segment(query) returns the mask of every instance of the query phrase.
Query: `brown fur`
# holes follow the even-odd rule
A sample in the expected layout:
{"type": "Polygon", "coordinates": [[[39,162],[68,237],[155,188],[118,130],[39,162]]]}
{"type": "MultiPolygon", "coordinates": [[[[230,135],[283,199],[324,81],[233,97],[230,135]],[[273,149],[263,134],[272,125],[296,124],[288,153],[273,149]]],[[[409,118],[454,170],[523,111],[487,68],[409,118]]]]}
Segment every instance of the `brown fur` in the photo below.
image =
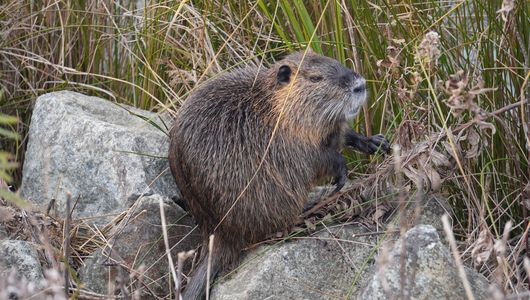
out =
{"type": "MultiPolygon", "coordinates": [[[[171,170],[181,191],[188,209],[195,218],[206,245],[210,234],[215,234],[212,267],[212,278],[220,271],[236,262],[242,248],[262,240],[273,233],[287,229],[295,222],[305,205],[309,191],[315,183],[323,178],[337,176],[337,164],[343,164],[339,151],[343,143],[343,134],[349,124],[347,118],[355,114],[365,99],[365,95],[352,96],[352,83],[363,79],[333,59],[310,53],[294,53],[269,68],[247,67],[223,74],[198,87],[188,98],[180,110],[170,134],[169,158],[171,170]],[[278,75],[281,66],[288,66],[291,71],[288,82],[280,82],[278,75]]],[[[185,290],[184,299],[199,299],[203,297],[206,283],[206,259],[204,254],[201,264],[194,273],[185,290]]]]}

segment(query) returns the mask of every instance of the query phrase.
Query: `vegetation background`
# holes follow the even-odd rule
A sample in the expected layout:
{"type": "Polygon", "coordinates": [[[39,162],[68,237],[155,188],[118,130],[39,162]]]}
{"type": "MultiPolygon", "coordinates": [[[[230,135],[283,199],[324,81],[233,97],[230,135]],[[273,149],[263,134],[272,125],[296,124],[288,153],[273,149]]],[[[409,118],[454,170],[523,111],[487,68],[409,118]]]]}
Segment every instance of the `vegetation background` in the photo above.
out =
{"type": "MultiPolygon", "coordinates": [[[[289,52],[310,47],[314,51],[335,58],[368,78],[370,99],[361,116],[352,126],[366,134],[384,133],[394,144],[399,144],[398,153],[410,154],[398,167],[414,189],[440,191],[449,197],[456,216],[453,227],[462,257],[499,284],[505,294],[524,289],[527,276],[523,258],[528,256],[528,210],[530,206],[529,164],[530,138],[528,127],[530,86],[530,6],[527,0],[484,1],[480,0],[455,1],[326,0],[308,1],[297,0],[245,1],[224,0],[182,1],[57,0],[31,1],[7,0],[0,3],[0,198],[21,201],[7,187],[8,181],[16,189],[20,184],[27,134],[34,101],[40,94],[63,89],[75,90],[158,112],[175,111],[197,84],[213,75],[248,63],[257,64],[272,62],[289,52]],[[506,247],[499,246],[505,232],[506,247]]],[[[377,159],[347,152],[355,175],[374,172],[377,159]]]]}

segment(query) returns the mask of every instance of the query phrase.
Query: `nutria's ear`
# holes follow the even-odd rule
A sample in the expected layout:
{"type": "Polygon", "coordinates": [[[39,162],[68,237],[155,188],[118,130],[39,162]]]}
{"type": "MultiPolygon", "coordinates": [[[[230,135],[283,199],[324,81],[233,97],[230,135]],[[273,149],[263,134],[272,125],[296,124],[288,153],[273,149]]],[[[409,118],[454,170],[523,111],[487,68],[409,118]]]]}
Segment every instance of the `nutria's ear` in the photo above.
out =
{"type": "Polygon", "coordinates": [[[277,79],[278,83],[283,84],[289,83],[291,75],[292,72],[290,67],[287,65],[281,65],[279,69],[277,75],[277,79]]]}

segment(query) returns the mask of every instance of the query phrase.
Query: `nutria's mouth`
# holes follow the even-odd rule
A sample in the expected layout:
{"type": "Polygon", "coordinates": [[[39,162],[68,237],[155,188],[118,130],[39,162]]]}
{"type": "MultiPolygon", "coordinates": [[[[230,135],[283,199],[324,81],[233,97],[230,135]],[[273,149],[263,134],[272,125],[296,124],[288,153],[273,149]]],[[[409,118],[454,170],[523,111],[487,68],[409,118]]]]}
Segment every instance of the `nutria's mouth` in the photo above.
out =
{"type": "Polygon", "coordinates": [[[352,120],[358,115],[361,105],[351,105],[351,107],[348,111],[347,109],[345,116],[346,120],[350,121],[352,120]]]}

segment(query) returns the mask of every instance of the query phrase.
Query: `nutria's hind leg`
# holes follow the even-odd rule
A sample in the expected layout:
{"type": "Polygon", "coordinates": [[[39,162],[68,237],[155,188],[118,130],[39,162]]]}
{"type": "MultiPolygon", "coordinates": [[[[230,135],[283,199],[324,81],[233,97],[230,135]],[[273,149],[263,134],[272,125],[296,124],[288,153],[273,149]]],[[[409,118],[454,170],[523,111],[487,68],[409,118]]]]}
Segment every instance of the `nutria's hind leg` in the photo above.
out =
{"type": "Polygon", "coordinates": [[[341,190],[344,186],[347,180],[347,168],[346,161],[342,155],[338,150],[333,149],[327,146],[322,152],[320,163],[320,167],[319,171],[322,178],[327,177],[333,179],[332,184],[336,186],[330,194],[328,189],[323,189],[320,194],[320,196],[311,197],[304,207],[303,211],[304,215],[320,202],[320,200],[335,194],[341,190]]]}
{"type": "Polygon", "coordinates": [[[347,166],[346,161],[340,152],[337,151],[337,155],[335,157],[333,162],[335,173],[334,177],[333,178],[332,185],[335,185],[335,189],[332,194],[334,194],[340,191],[344,186],[346,182],[347,178],[347,166]]]}
{"type": "Polygon", "coordinates": [[[373,154],[377,152],[387,154],[390,152],[390,144],[386,138],[382,134],[378,134],[370,137],[366,137],[350,129],[349,128],[345,134],[345,145],[353,148],[361,152],[368,154],[373,154]]]}
{"type": "Polygon", "coordinates": [[[336,149],[331,148],[327,147],[323,152],[323,155],[321,156],[320,167],[322,171],[321,175],[329,178],[330,177],[333,179],[332,184],[335,185],[335,189],[333,193],[340,191],[345,184],[347,180],[347,168],[346,161],[340,152],[336,149]]]}

